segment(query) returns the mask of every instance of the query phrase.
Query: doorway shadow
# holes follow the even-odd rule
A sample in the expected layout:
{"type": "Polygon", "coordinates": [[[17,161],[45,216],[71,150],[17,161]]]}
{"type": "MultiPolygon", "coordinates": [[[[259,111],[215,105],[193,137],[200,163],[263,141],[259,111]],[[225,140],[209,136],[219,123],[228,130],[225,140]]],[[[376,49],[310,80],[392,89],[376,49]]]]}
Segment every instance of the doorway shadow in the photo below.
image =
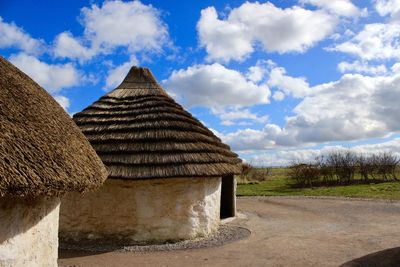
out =
{"type": "Polygon", "coordinates": [[[343,264],[339,267],[396,267],[400,266],[400,247],[395,247],[397,248],[392,248],[380,251],[363,256],[359,258],[354,259],[343,264]]]}
{"type": "Polygon", "coordinates": [[[235,180],[234,175],[227,175],[222,177],[221,191],[220,208],[220,219],[224,219],[232,217],[235,217],[236,213],[236,205],[235,201],[236,197],[235,192],[235,180]]]}

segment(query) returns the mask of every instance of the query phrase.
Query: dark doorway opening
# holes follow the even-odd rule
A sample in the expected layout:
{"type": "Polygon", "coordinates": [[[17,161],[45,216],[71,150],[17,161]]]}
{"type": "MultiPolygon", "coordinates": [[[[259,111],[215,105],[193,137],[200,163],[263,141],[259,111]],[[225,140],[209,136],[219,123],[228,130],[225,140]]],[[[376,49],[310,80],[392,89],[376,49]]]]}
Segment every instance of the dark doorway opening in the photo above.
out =
{"type": "Polygon", "coordinates": [[[230,217],[234,217],[236,212],[236,204],[235,197],[236,199],[235,190],[235,180],[234,175],[232,175],[222,176],[221,195],[220,216],[221,219],[229,218],[230,217]]]}

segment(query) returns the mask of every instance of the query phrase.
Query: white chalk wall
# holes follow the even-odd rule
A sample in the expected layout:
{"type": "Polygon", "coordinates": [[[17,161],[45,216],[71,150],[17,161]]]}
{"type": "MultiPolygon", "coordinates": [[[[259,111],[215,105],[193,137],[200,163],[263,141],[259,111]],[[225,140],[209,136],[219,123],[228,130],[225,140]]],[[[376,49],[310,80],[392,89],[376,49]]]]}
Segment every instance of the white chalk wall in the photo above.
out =
{"type": "Polygon", "coordinates": [[[60,201],[58,198],[37,198],[33,199],[21,198],[0,198],[0,267],[19,266],[39,267],[52,266],[57,266],[58,248],[58,225],[60,201]]]}
{"type": "Polygon", "coordinates": [[[220,218],[220,208],[221,178],[215,177],[213,178],[172,178],[168,179],[128,180],[108,179],[98,191],[83,195],[72,193],[67,194],[62,200],[60,212],[60,239],[66,240],[99,239],[105,238],[117,240],[147,242],[160,242],[171,240],[189,239],[212,234],[218,229],[220,218]]]}

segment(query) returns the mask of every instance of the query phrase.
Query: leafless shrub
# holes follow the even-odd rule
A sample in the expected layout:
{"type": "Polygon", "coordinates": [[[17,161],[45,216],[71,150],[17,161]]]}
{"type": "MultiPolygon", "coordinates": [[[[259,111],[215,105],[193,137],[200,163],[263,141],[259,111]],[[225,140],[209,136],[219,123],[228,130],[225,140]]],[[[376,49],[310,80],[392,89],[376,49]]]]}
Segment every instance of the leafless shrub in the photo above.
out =
{"type": "Polygon", "coordinates": [[[316,164],[318,167],[320,171],[320,175],[322,176],[323,183],[326,184],[330,184],[335,182],[335,175],[334,168],[327,163],[326,159],[327,158],[323,155],[316,158],[316,164]]]}
{"type": "Polygon", "coordinates": [[[256,171],[252,172],[249,178],[251,181],[255,181],[259,182],[264,181],[266,180],[269,174],[269,168],[260,168],[256,171]]]}
{"type": "Polygon", "coordinates": [[[370,178],[376,179],[374,177],[374,172],[376,168],[376,165],[372,156],[367,156],[360,154],[357,158],[357,163],[360,175],[364,182],[368,182],[370,178]]]}
{"type": "Polygon", "coordinates": [[[325,164],[331,168],[339,183],[349,183],[353,180],[356,171],[357,163],[357,156],[354,152],[348,151],[334,151],[327,154],[325,164]]]}
{"type": "Polygon", "coordinates": [[[386,152],[375,155],[373,155],[374,164],[376,169],[376,173],[385,181],[387,181],[391,179],[393,180],[397,180],[396,173],[396,169],[399,164],[399,158],[391,153],[386,152]]]}
{"type": "Polygon", "coordinates": [[[313,164],[293,163],[294,164],[290,165],[289,178],[290,178],[296,181],[297,185],[304,186],[308,186],[312,187],[315,182],[319,179],[320,176],[320,172],[319,167],[313,164]]]}

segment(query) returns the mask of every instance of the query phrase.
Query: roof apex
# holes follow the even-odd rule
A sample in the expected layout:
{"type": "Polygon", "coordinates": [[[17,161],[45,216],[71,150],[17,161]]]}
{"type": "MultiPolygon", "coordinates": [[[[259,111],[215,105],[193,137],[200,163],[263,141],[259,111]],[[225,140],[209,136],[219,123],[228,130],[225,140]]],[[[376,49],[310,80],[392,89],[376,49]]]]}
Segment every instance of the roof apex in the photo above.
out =
{"type": "Polygon", "coordinates": [[[125,78],[122,83],[157,83],[157,82],[151,71],[147,68],[138,67],[133,65],[125,78]]]}
{"type": "Polygon", "coordinates": [[[133,66],[128,73],[120,85],[119,85],[113,90],[105,96],[119,98],[133,97],[154,95],[162,95],[167,96],[167,94],[158,83],[156,79],[148,68],[133,66]]]}

